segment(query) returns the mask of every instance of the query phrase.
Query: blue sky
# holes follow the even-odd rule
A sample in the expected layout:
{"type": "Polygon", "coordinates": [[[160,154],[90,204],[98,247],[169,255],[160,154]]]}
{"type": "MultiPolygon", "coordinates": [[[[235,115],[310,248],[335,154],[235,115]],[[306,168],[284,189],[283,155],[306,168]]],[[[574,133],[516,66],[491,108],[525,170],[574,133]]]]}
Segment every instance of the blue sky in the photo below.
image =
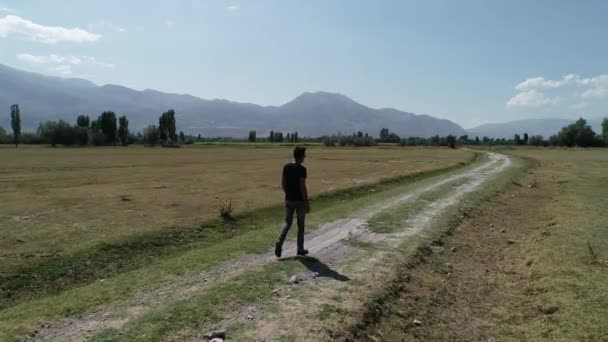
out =
{"type": "Polygon", "coordinates": [[[87,78],[99,84],[114,83],[138,89],[150,88],[168,92],[187,93],[207,99],[217,98],[268,105],[281,105],[305,91],[321,90],[341,93],[373,108],[388,107],[450,119],[468,128],[480,123],[544,117],[608,116],[608,19],[608,1],[589,1],[404,1],[225,0],[151,1],[66,1],[0,0],[0,63],[26,70],[57,76],[87,78]]]}

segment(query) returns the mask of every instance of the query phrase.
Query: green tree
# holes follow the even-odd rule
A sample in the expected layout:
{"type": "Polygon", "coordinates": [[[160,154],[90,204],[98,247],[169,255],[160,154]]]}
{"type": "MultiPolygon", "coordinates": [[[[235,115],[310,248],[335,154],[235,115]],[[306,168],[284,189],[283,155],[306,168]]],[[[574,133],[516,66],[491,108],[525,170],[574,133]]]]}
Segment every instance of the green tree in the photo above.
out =
{"type": "Polygon", "coordinates": [[[558,135],[551,135],[548,139],[548,141],[549,145],[553,146],[557,146],[560,145],[560,139],[558,135]]]}
{"type": "Polygon", "coordinates": [[[579,118],[576,122],[563,128],[558,134],[560,144],[570,147],[574,146],[585,147],[592,147],[595,143],[595,133],[592,129],[590,125],[588,125],[585,119],[579,118]]]}
{"type": "Polygon", "coordinates": [[[13,131],[13,136],[15,145],[17,148],[19,144],[21,139],[21,122],[19,104],[15,104],[11,106],[11,124],[13,131]]]}
{"type": "Polygon", "coordinates": [[[79,115],[77,118],[77,126],[80,127],[89,128],[90,126],[90,118],[87,116],[83,115],[79,115]]]}
{"type": "Polygon", "coordinates": [[[590,147],[594,145],[595,135],[596,135],[591,126],[587,124],[587,120],[580,118],[575,122],[576,132],[576,136],[575,140],[577,145],[583,147],[590,147]]]}
{"type": "Polygon", "coordinates": [[[602,133],[605,143],[607,143],[608,145],[608,117],[606,118],[604,118],[602,122],[602,133]]]}
{"type": "Polygon", "coordinates": [[[539,146],[544,145],[544,139],[542,135],[534,135],[530,137],[529,138],[529,144],[533,146],[539,146]]]}
{"type": "Polygon", "coordinates": [[[58,142],[58,137],[55,132],[56,132],[56,127],[57,123],[53,121],[48,121],[46,122],[40,123],[37,129],[37,133],[41,138],[43,143],[50,144],[53,148],[58,142]]]}
{"type": "Polygon", "coordinates": [[[275,140],[274,141],[275,137],[275,132],[271,130],[269,134],[269,140],[270,142],[274,142],[275,140]]]}
{"type": "Polygon", "coordinates": [[[76,143],[80,146],[84,146],[88,144],[90,139],[90,131],[89,129],[84,127],[77,126],[73,128],[75,136],[75,143],[76,143]]]}
{"type": "Polygon", "coordinates": [[[440,139],[439,135],[435,135],[437,136],[434,136],[430,138],[430,142],[432,145],[436,145],[436,146],[440,145],[440,139]]]}
{"type": "Polygon", "coordinates": [[[100,128],[100,124],[99,117],[98,119],[91,122],[90,124],[90,128],[93,133],[96,133],[101,131],[100,128]]]}
{"type": "Polygon", "coordinates": [[[453,149],[456,147],[456,137],[452,135],[448,135],[446,138],[446,141],[449,147],[453,149]]]}
{"type": "Polygon", "coordinates": [[[59,144],[66,146],[70,146],[76,143],[79,143],[78,134],[78,129],[81,127],[73,127],[68,123],[62,120],[57,121],[49,121],[41,123],[37,129],[37,133],[40,137],[43,143],[49,144],[53,147],[59,144]]]}
{"type": "Polygon", "coordinates": [[[256,142],[257,138],[257,136],[255,135],[257,135],[256,131],[253,130],[249,132],[249,134],[248,141],[251,142],[256,142]]]}
{"type": "Polygon", "coordinates": [[[106,111],[101,114],[98,119],[98,123],[99,131],[103,134],[105,144],[116,145],[117,139],[117,123],[116,114],[111,111],[106,111]]]}
{"type": "Polygon", "coordinates": [[[515,134],[514,137],[514,143],[517,145],[521,145],[522,143],[522,142],[521,138],[519,134],[515,134]]]}
{"type": "Polygon", "coordinates": [[[177,138],[176,129],[175,112],[173,109],[169,109],[169,110],[163,113],[159,119],[159,124],[158,128],[161,142],[168,142],[169,140],[172,142],[176,142],[178,137],[177,138]]]}
{"type": "Polygon", "coordinates": [[[524,133],[523,140],[523,145],[528,145],[528,143],[529,137],[527,133],[524,133]]]}
{"type": "Polygon", "coordinates": [[[386,141],[389,135],[389,129],[387,128],[383,128],[380,130],[379,139],[382,142],[386,141]]]}
{"type": "Polygon", "coordinates": [[[388,128],[382,128],[380,132],[380,136],[378,140],[379,142],[390,143],[398,143],[402,140],[401,139],[397,134],[393,133],[390,132],[388,128]]]}
{"type": "Polygon", "coordinates": [[[160,141],[160,134],[158,129],[156,125],[151,125],[144,129],[143,134],[143,140],[145,145],[154,146],[156,146],[160,141]]]}
{"type": "Polygon", "coordinates": [[[179,135],[179,139],[180,143],[184,143],[186,139],[185,136],[184,132],[182,131],[180,131],[179,135]]]}
{"type": "Polygon", "coordinates": [[[120,117],[118,121],[119,121],[118,134],[117,132],[119,142],[124,146],[127,146],[129,142],[129,131],[128,126],[129,122],[126,116],[121,116],[123,117],[120,117]]]}
{"type": "Polygon", "coordinates": [[[575,128],[574,124],[563,127],[557,135],[559,145],[564,146],[570,147],[575,146],[576,142],[576,135],[575,128]]]}
{"type": "Polygon", "coordinates": [[[2,127],[0,127],[0,144],[5,144],[9,143],[9,139],[6,130],[2,127]]]}
{"type": "Polygon", "coordinates": [[[480,144],[480,140],[478,136],[476,136],[475,139],[475,144],[478,145],[480,144]]]}

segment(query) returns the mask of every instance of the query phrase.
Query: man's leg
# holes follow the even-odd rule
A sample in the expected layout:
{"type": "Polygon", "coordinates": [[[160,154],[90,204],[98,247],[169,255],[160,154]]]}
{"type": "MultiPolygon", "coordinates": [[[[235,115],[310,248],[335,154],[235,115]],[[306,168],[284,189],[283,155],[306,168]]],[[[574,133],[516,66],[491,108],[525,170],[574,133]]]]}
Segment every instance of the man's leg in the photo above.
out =
{"type": "Polygon", "coordinates": [[[294,213],[296,208],[288,202],[286,202],[285,209],[285,220],[280,232],[279,236],[275,244],[275,254],[277,257],[281,257],[282,247],[285,240],[289,230],[292,224],[294,213]]]}
{"type": "Polygon", "coordinates": [[[297,248],[298,254],[307,255],[308,251],[304,249],[305,222],[305,217],[306,213],[304,203],[299,203],[296,210],[297,216],[297,223],[298,227],[297,238],[297,248]]]}

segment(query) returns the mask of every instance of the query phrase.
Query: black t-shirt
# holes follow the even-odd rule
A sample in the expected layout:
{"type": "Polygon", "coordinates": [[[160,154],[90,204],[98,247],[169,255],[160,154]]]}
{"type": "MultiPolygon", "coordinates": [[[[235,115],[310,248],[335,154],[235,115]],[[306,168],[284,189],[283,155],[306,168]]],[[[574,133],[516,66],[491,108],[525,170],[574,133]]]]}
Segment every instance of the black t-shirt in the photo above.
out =
{"type": "Polygon", "coordinates": [[[285,165],[283,169],[283,177],[285,180],[285,199],[289,201],[304,201],[303,195],[300,188],[300,178],[307,178],[307,171],[305,167],[300,164],[294,163],[293,162],[285,165]]]}

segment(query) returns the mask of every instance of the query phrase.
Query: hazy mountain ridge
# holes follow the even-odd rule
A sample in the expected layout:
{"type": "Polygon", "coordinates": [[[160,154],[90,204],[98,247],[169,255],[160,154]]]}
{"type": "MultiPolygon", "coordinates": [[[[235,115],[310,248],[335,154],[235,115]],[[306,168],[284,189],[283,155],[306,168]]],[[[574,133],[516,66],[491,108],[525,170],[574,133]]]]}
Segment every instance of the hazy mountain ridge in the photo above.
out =
{"type": "MultiPolygon", "coordinates": [[[[471,137],[479,136],[480,140],[483,136],[498,138],[513,138],[514,134],[520,134],[522,137],[525,132],[530,136],[535,135],[541,135],[546,138],[559,132],[561,128],[574,122],[577,119],[545,118],[539,119],[531,119],[519,120],[502,123],[494,123],[484,124],[467,130],[467,134],[471,137]]],[[[594,118],[584,117],[592,127],[596,133],[601,134],[601,118],[594,118]]]]}
{"type": "Polygon", "coordinates": [[[248,130],[256,130],[261,137],[271,130],[288,132],[297,131],[302,135],[315,136],[362,131],[376,136],[381,128],[386,127],[402,136],[423,136],[455,134],[464,134],[465,130],[451,121],[426,115],[418,115],[389,108],[375,109],[363,105],[341,94],[322,92],[307,92],[280,106],[264,106],[248,103],[233,102],[226,100],[207,100],[184,94],[172,94],[149,89],[140,91],[113,84],[99,86],[84,79],[69,79],[42,75],[23,71],[0,65],[0,108],[5,108],[6,115],[0,115],[0,125],[8,129],[10,125],[8,111],[11,104],[19,103],[22,113],[22,125],[25,130],[34,130],[41,121],[62,119],[73,123],[78,115],[85,114],[95,119],[102,111],[110,110],[129,117],[131,131],[139,131],[149,124],[157,124],[159,115],[170,107],[176,110],[178,128],[188,133],[210,136],[229,136],[246,137],[248,130]]]}

